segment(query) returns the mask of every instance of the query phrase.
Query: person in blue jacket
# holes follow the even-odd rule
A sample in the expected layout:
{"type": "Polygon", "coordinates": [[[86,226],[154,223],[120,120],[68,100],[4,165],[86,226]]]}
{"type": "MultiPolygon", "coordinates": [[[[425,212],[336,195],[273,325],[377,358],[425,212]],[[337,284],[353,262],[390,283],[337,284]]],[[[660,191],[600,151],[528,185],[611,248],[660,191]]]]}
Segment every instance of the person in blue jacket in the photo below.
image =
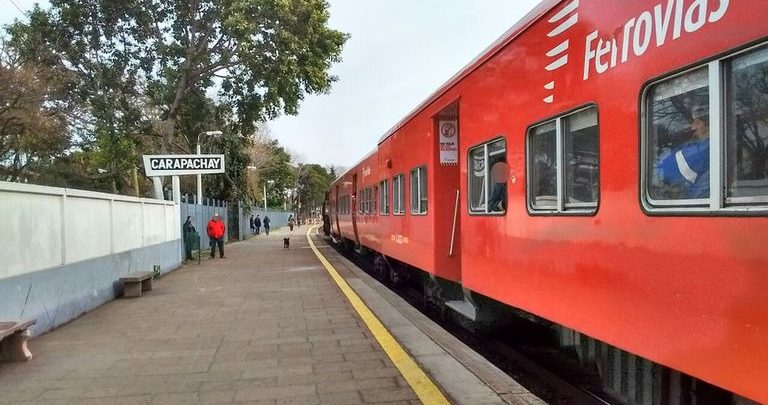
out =
{"type": "Polygon", "coordinates": [[[709,135],[709,116],[707,107],[694,107],[692,111],[691,129],[693,133],[692,139],[674,150],[668,155],[660,159],[656,166],[663,182],[672,185],[681,186],[685,193],[684,198],[693,199],[709,197],[709,150],[710,146],[709,135]]]}

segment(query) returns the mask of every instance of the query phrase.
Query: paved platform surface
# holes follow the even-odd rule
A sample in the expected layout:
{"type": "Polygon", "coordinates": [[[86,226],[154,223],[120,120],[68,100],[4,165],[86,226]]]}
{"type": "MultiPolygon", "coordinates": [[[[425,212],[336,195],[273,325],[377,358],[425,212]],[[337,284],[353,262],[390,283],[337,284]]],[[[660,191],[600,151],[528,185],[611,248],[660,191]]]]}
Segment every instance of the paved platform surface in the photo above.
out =
{"type": "MultiPolygon", "coordinates": [[[[286,228],[225,247],[226,259],[204,259],[202,264],[187,265],[155,282],[154,290],[139,298],[115,300],[52,332],[30,341],[35,358],[29,363],[0,364],[0,403],[29,404],[340,404],[416,404],[421,403],[312,252],[302,226],[289,233],[286,228]],[[283,250],[282,237],[291,236],[291,251],[283,250]]],[[[489,387],[478,381],[477,372],[470,372],[443,351],[433,348],[437,344],[412,328],[372,288],[368,288],[347,268],[350,284],[382,314],[382,321],[405,341],[404,347],[434,367],[426,370],[439,384],[452,384],[446,393],[455,403],[537,403],[516,386],[510,392],[509,383],[492,372],[489,387]]],[[[318,245],[340,268],[349,266],[326,246],[318,245]]]]}

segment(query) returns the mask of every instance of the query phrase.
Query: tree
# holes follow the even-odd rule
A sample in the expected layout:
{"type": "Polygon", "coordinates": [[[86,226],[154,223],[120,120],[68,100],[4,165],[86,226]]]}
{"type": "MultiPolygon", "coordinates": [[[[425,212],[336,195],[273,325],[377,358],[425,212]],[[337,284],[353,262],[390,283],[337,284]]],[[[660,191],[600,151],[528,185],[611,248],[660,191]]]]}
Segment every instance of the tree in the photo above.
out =
{"type": "Polygon", "coordinates": [[[322,205],[325,198],[325,193],[333,180],[335,179],[325,168],[317,164],[304,164],[299,167],[297,178],[296,194],[293,202],[294,208],[300,215],[307,216],[308,212],[322,205]]]}
{"type": "Polygon", "coordinates": [[[70,145],[67,127],[67,116],[73,109],[67,104],[69,77],[67,72],[25,60],[3,41],[0,45],[0,177],[11,181],[28,180],[35,174],[32,165],[62,154],[70,145]]]}
{"type": "Polygon", "coordinates": [[[269,145],[270,149],[270,156],[269,160],[264,166],[260,173],[261,181],[261,186],[267,185],[267,198],[268,206],[276,207],[284,205],[286,196],[286,192],[294,186],[295,174],[294,169],[291,165],[291,157],[287,151],[275,140],[271,140],[269,145]]]}
{"type": "Polygon", "coordinates": [[[328,73],[331,64],[339,60],[347,35],[328,27],[328,3],[324,0],[121,0],[52,0],[50,9],[35,8],[30,14],[30,23],[16,21],[9,30],[18,48],[51,64],[67,66],[79,76],[79,92],[88,100],[102,97],[109,78],[117,78],[123,95],[146,94],[165,108],[160,121],[155,127],[161,138],[161,152],[171,151],[178,118],[186,99],[192,92],[217,88],[222,101],[235,112],[236,124],[245,132],[250,132],[256,123],[284,112],[294,115],[304,94],[326,92],[336,78],[328,73]]]}

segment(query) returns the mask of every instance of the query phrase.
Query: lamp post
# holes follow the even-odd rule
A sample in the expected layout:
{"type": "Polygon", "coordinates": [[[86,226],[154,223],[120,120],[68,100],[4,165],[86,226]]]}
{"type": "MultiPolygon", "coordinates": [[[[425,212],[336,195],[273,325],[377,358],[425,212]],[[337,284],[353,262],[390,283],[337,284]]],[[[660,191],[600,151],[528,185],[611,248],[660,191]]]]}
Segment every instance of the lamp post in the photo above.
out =
{"type": "MultiPolygon", "coordinates": [[[[217,130],[215,131],[206,131],[202,132],[197,135],[196,149],[197,155],[201,155],[200,135],[203,135],[217,137],[222,135],[222,131],[217,130]]],[[[197,202],[199,205],[202,201],[203,196],[202,185],[202,177],[201,173],[196,175],[197,181],[197,202]]]]}

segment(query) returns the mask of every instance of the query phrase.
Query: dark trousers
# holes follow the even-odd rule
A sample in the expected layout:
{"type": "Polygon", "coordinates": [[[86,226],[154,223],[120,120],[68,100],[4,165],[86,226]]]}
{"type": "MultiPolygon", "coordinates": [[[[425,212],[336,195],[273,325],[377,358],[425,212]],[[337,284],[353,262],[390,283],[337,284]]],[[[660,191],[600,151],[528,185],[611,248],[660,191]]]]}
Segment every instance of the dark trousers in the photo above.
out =
{"type": "Polygon", "coordinates": [[[265,226],[265,231],[266,235],[269,235],[270,227],[265,226]]]}
{"type": "Polygon", "coordinates": [[[185,256],[186,260],[193,260],[192,251],[192,245],[190,242],[191,236],[185,236],[184,238],[185,256]]]}
{"type": "Polygon", "coordinates": [[[211,238],[210,243],[211,247],[211,251],[210,256],[211,258],[215,257],[216,246],[218,246],[220,257],[224,257],[224,244],[223,237],[218,239],[211,238]]]}

